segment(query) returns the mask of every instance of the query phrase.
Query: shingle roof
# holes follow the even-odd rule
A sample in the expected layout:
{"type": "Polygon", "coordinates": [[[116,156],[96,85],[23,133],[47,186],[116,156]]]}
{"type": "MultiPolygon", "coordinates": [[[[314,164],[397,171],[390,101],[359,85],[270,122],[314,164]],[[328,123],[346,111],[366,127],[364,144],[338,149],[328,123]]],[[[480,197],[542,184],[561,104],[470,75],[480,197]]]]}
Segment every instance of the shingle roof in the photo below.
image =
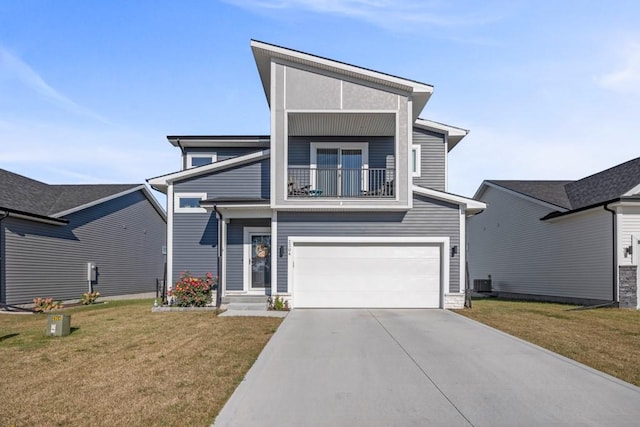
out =
{"type": "Polygon", "coordinates": [[[571,209],[571,205],[565,190],[565,186],[572,181],[528,181],[506,180],[493,180],[488,182],[490,182],[500,186],[528,196],[566,209],[571,209]]]}
{"type": "Polygon", "coordinates": [[[31,214],[43,216],[50,216],[129,190],[141,184],[109,184],[87,185],[51,185],[28,178],[24,176],[0,169],[0,208],[4,208],[31,214]]]}
{"type": "Polygon", "coordinates": [[[640,157],[576,181],[530,181],[508,180],[492,180],[488,182],[571,211],[589,206],[596,205],[619,198],[640,184],[640,157]]]}

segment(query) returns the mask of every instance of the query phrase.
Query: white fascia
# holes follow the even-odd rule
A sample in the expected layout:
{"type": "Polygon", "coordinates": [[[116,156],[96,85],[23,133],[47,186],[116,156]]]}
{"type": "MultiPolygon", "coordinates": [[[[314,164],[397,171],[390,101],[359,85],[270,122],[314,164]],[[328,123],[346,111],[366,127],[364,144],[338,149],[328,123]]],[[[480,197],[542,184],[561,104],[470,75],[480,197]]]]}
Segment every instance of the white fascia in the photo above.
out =
{"type": "Polygon", "coordinates": [[[518,192],[495,184],[488,181],[484,181],[473,196],[474,199],[479,199],[485,190],[490,187],[507,193],[514,196],[537,204],[545,207],[551,209],[562,212],[569,211],[566,208],[546,202],[524,194],[518,192]]]}
{"type": "Polygon", "coordinates": [[[623,197],[627,197],[631,196],[638,195],[640,194],[640,184],[638,184],[638,185],[634,187],[621,196],[623,197]]]}
{"type": "Polygon", "coordinates": [[[419,128],[437,133],[442,134],[448,137],[448,149],[449,151],[455,147],[464,137],[468,135],[469,130],[429,120],[419,118],[415,121],[414,125],[419,128]]]}
{"type": "Polygon", "coordinates": [[[478,213],[486,209],[486,203],[476,200],[453,194],[414,185],[413,188],[413,192],[424,196],[428,197],[463,206],[466,214],[471,215],[478,213]]]}
{"type": "Polygon", "coordinates": [[[144,184],[140,184],[140,185],[124,191],[99,199],[90,202],[67,210],[56,213],[50,216],[57,218],[94,206],[138,191],[142,191],[145,196],[156,210],[163,218],[166,222],[166,214],[164,210],[144,184]]]}
{"type": "Polygon", "coordinates": [[[198,176],[244,164],[249,163],[266,158],[270,156],[270,150],[269,149],[223,160],[207,165],[184,170],[149,179],[147,181],[152,187],[162,192],[167,191],[167,186],[175,181],[198,176]]]}

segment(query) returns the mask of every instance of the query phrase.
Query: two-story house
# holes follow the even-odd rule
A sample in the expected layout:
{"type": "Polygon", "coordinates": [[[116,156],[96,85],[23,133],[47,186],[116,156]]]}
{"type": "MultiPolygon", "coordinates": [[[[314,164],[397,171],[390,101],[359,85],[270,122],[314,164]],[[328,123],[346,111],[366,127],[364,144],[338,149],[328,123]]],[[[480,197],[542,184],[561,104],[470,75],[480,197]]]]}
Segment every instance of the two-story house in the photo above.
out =
{"type": "Polygon", "coordinates": [[[148,180],[152,186],[167,195],[168,229],[168,275],[174,283],[183,270],[199,275],[209,271],[218,275],[223,295],[280,295],[294,307],[463,307],[465,276],[465,218],[484,209],[484,203],[447,192],[447,154],[468,134],[466,130],[418,118],[434,89],[429,85],[258,41],[250,42],[270,109],[271,134],[262,136],[168,136],[170,143],[182,150],[182,170],[148,180]]]}

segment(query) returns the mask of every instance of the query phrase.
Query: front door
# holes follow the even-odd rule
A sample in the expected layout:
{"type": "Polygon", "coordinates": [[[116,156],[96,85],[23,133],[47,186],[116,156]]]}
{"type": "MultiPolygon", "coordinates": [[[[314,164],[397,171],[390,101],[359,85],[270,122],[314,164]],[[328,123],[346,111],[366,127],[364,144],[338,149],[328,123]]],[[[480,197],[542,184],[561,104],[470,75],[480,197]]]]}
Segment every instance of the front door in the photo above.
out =
{"type": "Polygon", "coordinates": [[[245,261],[246,265],[245,278],[245,288],[250,293],[257,293],[264,294],[271,286],[271,233],[269,228],[247,227],[245,230],[245,261]]]}

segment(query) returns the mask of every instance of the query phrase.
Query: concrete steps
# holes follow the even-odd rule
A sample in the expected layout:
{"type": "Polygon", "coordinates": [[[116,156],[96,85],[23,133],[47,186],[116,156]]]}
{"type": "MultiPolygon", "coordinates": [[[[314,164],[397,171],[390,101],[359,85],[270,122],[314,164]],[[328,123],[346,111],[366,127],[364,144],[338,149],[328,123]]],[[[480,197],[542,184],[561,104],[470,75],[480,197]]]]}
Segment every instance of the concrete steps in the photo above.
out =
{"type": "Polygon", "coordinates": [[[222,298],[222,303],[227,305],[227,311],[243,311],[247,310],[254,311],[267,311],[267,304],[268,296],[262,295],[229,295],[222,298]]]}

